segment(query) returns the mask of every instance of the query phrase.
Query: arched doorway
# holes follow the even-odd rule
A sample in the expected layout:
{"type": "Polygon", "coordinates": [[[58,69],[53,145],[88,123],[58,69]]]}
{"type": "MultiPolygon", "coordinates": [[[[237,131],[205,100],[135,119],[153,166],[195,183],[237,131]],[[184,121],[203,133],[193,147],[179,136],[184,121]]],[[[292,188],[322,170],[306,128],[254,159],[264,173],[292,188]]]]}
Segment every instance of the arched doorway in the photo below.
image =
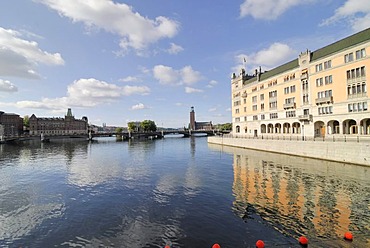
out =
{"type": "Polygon", "coordinates": [[[314,123],[315,137],[325,137],[325,127],[326,129],[324,122],[320,121],[318,121],[314,123]]]}
{"type": "Polygon", "coordinates": [[[273,133],[273,128],[274,130],[273,124],[268,124],[267,128],[267,132],[269,133],[273,133]]]}
{"type": "Polygon", "coordinates": [[[283,126],[283,133],[290,133],[290,123],[284,123],[283,126]]]}
{"type": "Polygon", "coordinates": [[[294,122],[292,125],[292,133],[295,134],[300,134],[301,132],[300,123],[298,122],[294,122]]]}
{"type": "Polygon", "coordinates": [[[275,133],[281,133],[281,125],[282,124],[279,123],[275,124],[275,133]]]}
{"type": "Polygon", "coordinates": [[[365,135],[369,135],[370,133],[370,118],[365,119],[361,120],[360,124],[361,128],[361,134],[365,135]]]}
{"type": "Polygon", "coordinates": [[[240,133],[240,126],[238,126],[240,125],[236,126],[236,133],[240,133]]]}
{"type": "Polygon", "coordinates": [[[343,134],[358,134],[357,122],[355,120],[351,119],[346,119],[348,120],[343,121],[343,134]]]}
{"type": "Polygon", "coordinates": [[[261,126],[261,133],[266,133],[266,126],[267,125],[263,124],[261,126]]]}
{"type": "Polygon", "coordinates": [[[327,134],[339,134],[340,132],[340,126],[339,121],[335,120],[332,120],[327,123],[327,134]]]}

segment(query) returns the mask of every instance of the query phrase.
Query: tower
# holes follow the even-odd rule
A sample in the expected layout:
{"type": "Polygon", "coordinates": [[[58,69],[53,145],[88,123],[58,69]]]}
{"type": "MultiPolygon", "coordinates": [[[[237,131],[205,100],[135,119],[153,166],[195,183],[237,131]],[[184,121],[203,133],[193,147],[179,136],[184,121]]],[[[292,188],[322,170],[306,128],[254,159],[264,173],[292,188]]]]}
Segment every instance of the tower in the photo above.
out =
{"type": "Polygon", "coordinates": [[[191,130],[195,130],[195,113],[193,105],[191,108],[190,114],[190,118],[189,129],[191,130]]]}

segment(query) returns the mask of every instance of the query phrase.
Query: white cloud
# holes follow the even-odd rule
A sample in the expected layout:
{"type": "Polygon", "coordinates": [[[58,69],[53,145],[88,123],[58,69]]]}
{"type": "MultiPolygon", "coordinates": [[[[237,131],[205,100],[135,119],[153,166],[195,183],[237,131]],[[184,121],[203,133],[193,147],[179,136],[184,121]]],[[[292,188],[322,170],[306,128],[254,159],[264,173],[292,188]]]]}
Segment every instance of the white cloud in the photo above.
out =
{"type": "Polygon", "coordinates": [[[131,76],[127,76],[129,77],[126,77],[118,80],[121,82],[142,82],[140,81],[142,80],[137,77],[131,76]]]}
{"type": "Polygon", "coordinates": [[[214,80],[211,80],[206,87],[209,88],[213,88],[216,84],[217,86],[218,82],[214,80]]]}
{"type": "Polygon", "coordinates": [[[133,105],[131,108],[131,110],[139,110],[147,108],[143,103],[138,103],[140,104],[133,105]]]}
{"type": "Polygon", "coordinates": [[[234,68],[232,68],[233,72],[239,72],[240,68],[245,66],[247,72],[252,72],[260,66],[261,66],[263,70],[268,70],[285,63],[297,56],[297,52],[286,44],[280,43],[273,43],[270,47],[249,55],[244,54],[240,54],[235,57],[235,60],[237,64],[234,68]],[[245,57],[246,61],[245,65],[242,64],[245,57]]]}
{"type": "Polygon", "coordinates": [[[203,78],[200,73],[200,72],[193,70],[191,66],[186,66],[179,70],[176,70],[171,67],[166,66],[162,65],[158,65],[153,68],[153,72],[154,76],[161,84],[168,85],[190,85],[195,83],[199,81],[203,78]]]}
{"type": "Polygon", "coordinates": [[[120,47],[124,50],[134,49],[140,52],[146,48],[151,44],[156,42],[161,39],[174,37],[178,32],[179,28],[179,24],[175,21],[160,15],[154,19],[150,19],[141,15],[133,10],[131,6],[123,3],[116,3],[110,0],[96,0],[92,1],[80,0],[34,0],[43,4],[56,11],[61,15],[69,18],[74,22],[82,22],[88,29],[102,29],[106,31],[120,36],[120,47]]]}
{"type": "Polygon", "coordinates": [[[34,79],[40,78],[40,75],[35,71],[38,64],[53,65],[63,65],[64,61],[59,53],[52,54],[41,50],[38,46],[38,42],[25,40],[21,38],[21,33],[10,29],[5,29],[0,26],[0,76],[10,76],[34,79]]]}
{"type": "Polygon", "coordinates": [[[304,4],[313,1],[311,0],[245,0],[240,6],[240,17],[244,17],[250,15],[254,18],[257,19],[275,20],[286,11],[291,8],[295,6],[304,4]]]}
{"type": "Polygon", "coordinates": [[[21,108],[43,109],[56,110],[54,111],[64,110],[68,107],[91,107],[115,101],[125,96],[135,95],[133,94],[145,95],[149,93],[150,89],[145,86],[120,86],[102,81],[92,78],[88,79],[78,79],[68,86],[67,92],[67,96],[53,99],[48,98],[44,98],[40,101],[21,101],[14,103],[14,106],[21,108]]]}
{"type": "Polygon", "coordinates": [[[1,91],[8,92],[17,92],[18,90],[18,88],[13,84],[9,81],[8,80],[4,80],[0,79],[0,93],[1,91]]]}
{"type": "Polygon", "coordinates": [[[183,51],[184,49],[184,48],[180,46],[173,43],[169,44],[171,45],[169,49],[166,51],[170,54],[178,54],[178,53],[183,51]]]}
{"type": "Polygon", "coordinates": [[[347,20],[351,25],[353,30],[357,32],[370,27],[370,3],[364,4],[364,0],[347,0],[342,6],[335,10],[335,14],[331,17],[323,21],[320,25],[329,25],[339,21],[343,19],[347,20]]]}
{"type": "Polygon", "coordinates": [[[203,92],[203,90],[190,87],[185,87],[185,92],[189,94],[192,93],[198,93],[203,92]]]}
{"type": "Polygon", "coordinates": [[[215,107],[213,108],[211,108],[207,111],[209,112],[213,112],[217,111],[217,108],[215,107]]]}

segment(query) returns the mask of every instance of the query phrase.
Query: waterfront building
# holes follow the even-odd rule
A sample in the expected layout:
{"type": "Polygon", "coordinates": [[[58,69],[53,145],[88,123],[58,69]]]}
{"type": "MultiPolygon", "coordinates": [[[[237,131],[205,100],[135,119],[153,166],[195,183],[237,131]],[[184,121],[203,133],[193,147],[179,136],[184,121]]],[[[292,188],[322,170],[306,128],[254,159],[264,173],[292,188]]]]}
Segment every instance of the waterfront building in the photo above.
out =
{"type": "Polygon", "coordinates": [[[2,111],[0,111],[0,136],[4,137],[17,136],[22,135],[23,133],[23,118],[21,118],[18,114],[10,113],[6,113],[2,111]]]}
{"type": "Polygon", "coordinates": [[[237,76],[234,72],[231,80],[232,102],[232,113],[233,135],[238,136],[288,136],[317,137],[352,135],[370,135],[370,125],[369,98],[367,90],[367,84],[370,80],[369,70],[370,66],[370,28],[312,52],[308,50],[304,51],[295,59],[271,70],[262,72],[261,67],[252,75],[247,75],[243,68],[237,76]]]}
{"type": "Polygon", "coordinates": [[[86,116],[81,119],[75,119],[70,108],[69,108],[64,118],[58,117],[36,117],[34,113],[29,119],[30,135],[39,135],[42,133],[46,135],[76,135],[76,134],[80,135],[88,133],[88,120],[86,116]]]}
{"type": "Polygon", "coordinates": [[[212,122],[197,122],[195,119],[195,114],[194,107],[191,107],[190,115],[190,119],[189,128],[191,130],[212,130],[213,128],[212,122]]]}

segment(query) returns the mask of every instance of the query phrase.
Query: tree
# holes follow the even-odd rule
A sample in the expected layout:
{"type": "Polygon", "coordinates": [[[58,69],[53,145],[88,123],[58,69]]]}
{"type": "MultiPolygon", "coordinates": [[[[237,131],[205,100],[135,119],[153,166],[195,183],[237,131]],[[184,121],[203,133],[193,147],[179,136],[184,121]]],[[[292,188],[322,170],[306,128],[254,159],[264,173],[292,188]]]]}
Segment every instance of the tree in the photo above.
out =
{"type": "Polygon", "coordinates": [[[29,116],[27,115],[23,117],[23,124],[25,127],[29,127],[29,116]]]}
{"type": "Polygon", "coordinates": [[[135,122],[128,122],[128,131],[135,131],[137,129],[136,124],[135,122]]]}
{"type": "Polygon", "coordinates": [[[142,130],[146,132],[147,131],[155,132],[157,129],[157,127],[154,121],[150,120],[145,120],[140,123],[140,128],[141,126],[142,130]]]}
{"type": "Polygon", "coordinates": [[[224,124],[223,124],[221,129],[223,130],[230,131],[232,130],[232,123],[226,123],[224,124]]]}
{"type": "Polygon", "coordinates": [[[115,132],[119,134],[123,132],[123,128],[121,127],[117,127],[115,130],[115,132]]]}

